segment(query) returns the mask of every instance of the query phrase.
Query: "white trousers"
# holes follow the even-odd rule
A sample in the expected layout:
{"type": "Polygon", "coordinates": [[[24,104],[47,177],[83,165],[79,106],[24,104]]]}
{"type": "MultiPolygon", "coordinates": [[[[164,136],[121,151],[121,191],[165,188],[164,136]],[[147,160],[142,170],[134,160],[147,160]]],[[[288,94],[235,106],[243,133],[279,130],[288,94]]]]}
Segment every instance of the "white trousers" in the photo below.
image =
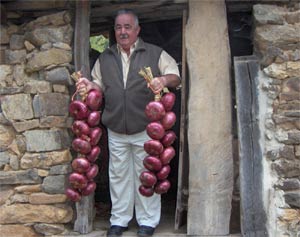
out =
{"type": "Polygon", "coordinates": [[[152,227],[156,227],[160,221],[161,209],[161,196],[154,193],[154,195],[150,197],[144,197],[139,193],[138,189],[141,184],[139,177],[142,171],[146,170],[143,165],[143,160],[147,155],[143,147],[146,141],[150,140],[150,138],[145,131],[133,135],[119,134],[108,129],[109,161],[109,174],[110,192],[112,204],[111,216],[110,221],[111,225],[117,225],[127,227],[129,222],[133,218],[134,210],[135,212],[136,218],[138,225],[144,225],[152,227]]]}

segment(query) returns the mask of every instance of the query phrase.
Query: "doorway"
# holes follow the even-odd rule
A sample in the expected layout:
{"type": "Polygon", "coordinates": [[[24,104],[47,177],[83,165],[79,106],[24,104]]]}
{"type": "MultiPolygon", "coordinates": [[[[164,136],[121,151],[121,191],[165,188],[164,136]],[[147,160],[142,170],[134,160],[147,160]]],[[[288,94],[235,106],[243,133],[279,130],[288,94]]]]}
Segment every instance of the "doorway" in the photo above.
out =
{"type": "MultiPolygon", "coordinates": [[[[176,96],[176,101],[173,110],[176,115],[176,123],[172,129],[176,134],[177,138],[172,146],[175,148],[176,154],[175,158],[170,162],[171,172],[167,179],[171,182],[171,187],[168,193],[162,195],[162,212],[161,223],[158,228],[159,233],[166,232],[166,231],[172,233],[174,229],[177,202],[178,182],[179,177],[178,177],[180,145],[181,103],[181,90],[170,89],[176,96]]],[[[182,74],[182,18],[177,19],[143,23],[141,23],[141,28],[140,37],[146,42],[154,44],[161,47],[177,61],[181,76],[182,74]]],[[[98,162],[100,169],[100,171],[96,179],[97,181],[97,188],[95,192],[95,204],[96,208],[95,229],[106,230],[109,226],[110,210],[111,206],[109,192],[108,169],[108,156],[107,135],[105,131],[100,142],[100,146],[102,151],[98,162]]],[[[113,28],[108,35],[109,35],[109,44],[111,45],[115,42],[113,28]]],[[[180,233],[186,233],[186,225],[181,224],[180,228],[175,232],[180,233]]],[[[131,229],[136,227],[135,220],[132,220],[130,224],[131,229]]],[[[186,223],[186,219],[180,222],[182,223],[186,223]]],[[[188,174],[183,174],[187,177],[188,177],[188,174]]]]}

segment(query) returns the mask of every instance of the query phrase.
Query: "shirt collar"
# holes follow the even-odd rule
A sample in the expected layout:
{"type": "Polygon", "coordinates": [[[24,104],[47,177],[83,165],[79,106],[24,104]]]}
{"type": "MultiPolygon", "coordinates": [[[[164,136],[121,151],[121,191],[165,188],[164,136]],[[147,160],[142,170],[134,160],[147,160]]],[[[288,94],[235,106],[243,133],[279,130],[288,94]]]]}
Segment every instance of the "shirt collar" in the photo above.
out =
{"type": "MultiPolygon", "coordinates": [[[[139,38],[137,38],[136,42],[131,46],[130,51],[130,56],[135,49],[136,49],[139,42],[139,38]]],[[[121,51],[124,51],[118,43],[117,46],[117,50],[120,55],[121,51]]]]}

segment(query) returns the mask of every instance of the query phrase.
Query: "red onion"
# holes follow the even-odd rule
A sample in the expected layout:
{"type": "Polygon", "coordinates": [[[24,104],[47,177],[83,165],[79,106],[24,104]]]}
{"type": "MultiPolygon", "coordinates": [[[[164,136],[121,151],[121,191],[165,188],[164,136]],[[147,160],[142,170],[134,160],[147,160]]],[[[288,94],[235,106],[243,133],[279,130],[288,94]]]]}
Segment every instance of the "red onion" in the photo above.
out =
{"type": "Polygon", "coordinates": [[[86,158],[91,162],[95,162],[98,158],[99,154],[100,154],[101,150],[99,146],[95,146],[90,150],[92,151],[88,154],[87,154],[86,158]]]}
{"type": "Polygon", "coordinates": [[[144,143],[144,149],[149,155],[156,156],[162,153],[163,151],[163,145],[159,142],[161,141],[155,140],[150,140],[144,143]]]}
{"type": "Polygon", "coordinates": [[[92,146],[97,145],[102,135],[102,129],[98,127],[96,127],[92,129],[91,130],[89,135],[90,139],[90,143],[92,146]]]}
{"type": "Polygon", "coordinates": [[[169,164],[172,159],[174,158],[175,154],[175,150],[172,146],[168,146],[170,147],[165,148],[161,154],[160,153],[160,157],[159,157],[163,165],[165,165],[169,164]]]}
{"type": "Polygon", "coordinates": [[[90,152],[91,150],[91,146],[89,142],[84,140],[81,138],[77,138],[73,140],[72,145],[73,149],[77,152],[81,154],[86,154],[90,152]]]}
{"type": "Polygon", "coordinates": [[[81,194],[84,196],[87,196],[91,194],[95,191],[96,187],[96,183],[94,181],[90,181],[85,188],[81,190],[81,194]]]}
{"type": "Polygon", "coordinates": [[[152,122],[148,124],[146,128],[147,133],[152,139],[159,140],[164,136],[165,132],[165,130],[161,123],[157,122],[152,122]]]}
{"type": "Polygon", "coordinates": [[[161,170],[162,166],[162,164],[159,158],[152,156],[146,156],[148,157],[144,158],[143,163],[145,168],[151,171],[157,171],[161,170]]]}
{"type": "Polygon", "coordinates": [[[161,120],[164,116],[165,115],[165,111],[164,107],[162,103],[158,101],[151,101],[146,105],[145,112],[146,116],[151,120],[149,121],[157,121],[161,120]]]}
{"type": "Polygon", "coordinates": [[[162,143],[164,147],[168,147],[168,146],[172,145],[176,138],[177,138],[175,132],[171,130],[168,131],[167,130],[164,136],[161,140],[161,144],[162,143]]]}
{"type": "Polygon", "coordinates": [[[171,183],[166,179],[161,181],[160,181],[156,184],[154,189],[155,193],[160,194],[166,193],[170,188],[171,187],[171,183]]]}
{"type": "Polygon", "coordinates": [[[84,173],[90,169],[90,163],[87,159],[83,157],[81,157],[74,159],[72,162],[72,166],[73,170],[79,173],[84,173]]]}
{"type": "Polygon", "coordinates": [[[85,135],[89,134],[90,130],[89,126],[88,125],[88,124],[81,120],[76,120],[72,125],[72,129],[73,133],[77,136],[81,136],[83,134],[87,134],[85,135]]]}
{"type": "Polygon", "coordinates": [[[88,180],[91,180],[96,177],[97,173],[98,175],[99,168],[97,164],[93,164],[90,169],[86,172],[86,176],[88,180]]]}
{"type": "Polygon", "coordinates": [[[87,122],[90,127],[94,127],[98,125],[100,122],[101,116],[100,111],[92,111],[89,115],[87,119],[87,122]]]}
{"type": "Polygon", "coordinates": [[[160,171],[156,173],[156,176],[158,180],[163,180],[167,178],[171,170],[170,166],[168,165],[166,165],[162,167],[160,171]]]}
{"type": "Polygon", "coordinates": [[[152,187],[146,187],[142,185],[140,185],[139,190],[140,194],[144,196],[149,197],[153,195],[154,193],[154,191],[152,187]]]}
{"type": "Polygon", "coordinates": [[[89,92],[85,100],[86,105],[92,110],[95,111],[99,109],[102,103],[102,92],[98,90],[94,90],[94,89],[90,91],[89,92]]]}
{"type": "Polygon", "coordinates": [[[70,174],[69,178],[69,182],[72,186],[73,188],[78,189],[82,189],[86,187],[87,185],[88,180],[87,179],[84,175],[76,172],[74,172],[70,174]]]}
{"type": "Polygon", "coordinates": [[[81,200],[81,196],[79,192],[74,189],[70,188],[68,188],[65,190],[65,194],[69,200],[70,199],[72,201],[77,202],[81,200]]]}
{"type": "Polygon", "coordinates": [[[170,129],[171,128],[172,128],[176,121],[176,116],[174,112],[170,111],[169,112],[168,111],[162,119],[161,118],[161,123],[165,129],[166,130],[170,129]]]}
{"type": "Polygon", "coordinates": [[[151,187],[155,185],[157,181],[157,179],[154,173],[149,171],[143,171],[140,175],[140,180],[142,184],[143,185],[147,187],[151,187]]]}
{"type": "Polygon", "coordinates": [[[175,94],[173,92],[169,92],[165,94],[164,94],[161,99],[160,102],[163,104],[166,111],[171,111],[175,103],[175,94]]]}
{"type": "Polygon", "coordinates": [[[72,117],[79,120],[87,118],[89,113],[88,107],[82,102],[78,100],[74,100],[76,101],[72,101],[69,106],[69,111],[72,117]]]}

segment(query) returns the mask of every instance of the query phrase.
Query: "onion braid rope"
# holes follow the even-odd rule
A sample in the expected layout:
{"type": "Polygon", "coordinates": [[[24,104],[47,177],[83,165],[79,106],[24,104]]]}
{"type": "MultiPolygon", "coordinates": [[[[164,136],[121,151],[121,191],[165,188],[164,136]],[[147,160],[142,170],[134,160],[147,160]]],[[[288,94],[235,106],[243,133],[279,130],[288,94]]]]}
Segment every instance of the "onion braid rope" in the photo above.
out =
{"type": "MultiPolygon", "coordinates": [[[[84,83],[82,82],[80,83],[77,82],[80,80],[78,79],[82,77],[82,75],[80,71],[77,72],[75,72],[71,74],[71,78],[77,83],[77,85],[84,83]]],[[[75,96],[78,94],[79,90],[79,89],[78,87],[72,96],[72,101],[73,101],[75,96]]],[[[87,92],[85,90],[84,95],[81,96],[81,97],[83,101],[85,100],[87,96],[87,92]]]]}

